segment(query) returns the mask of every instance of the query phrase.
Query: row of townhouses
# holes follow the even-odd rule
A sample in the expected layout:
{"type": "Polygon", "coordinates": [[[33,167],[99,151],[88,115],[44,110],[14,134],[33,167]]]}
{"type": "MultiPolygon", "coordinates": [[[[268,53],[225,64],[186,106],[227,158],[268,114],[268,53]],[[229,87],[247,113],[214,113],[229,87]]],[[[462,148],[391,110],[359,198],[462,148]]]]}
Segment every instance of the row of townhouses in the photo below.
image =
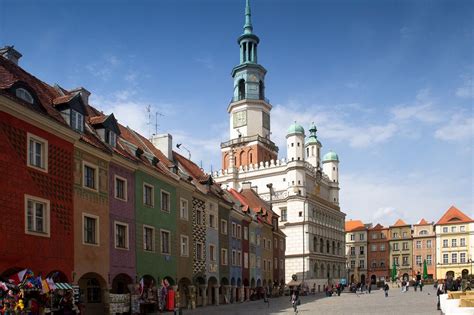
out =
{"type": "Polygon", "coordinates": [[[178,301],[182,307],[248,300],[252,290],[281,286],[285,281],[285,236],[278,227],[278,218],[268,202],[263,201],[248,184],[236,189],[223,189],[197,165],[173,150],[172,135],[156,135],[149,139],[119,123],[112,113],[104,114],[89,104],[89,92],[83,88],[67,90],[58,85],[50,86],[27,72],[17,64],[21,54],[12,47],[6,47],[0,51],[0,185],[3,192],[0,198],[0,258],[0,276],[4,281],[20,270],[27,268],[44,277],[55,275],[57,281],[73,283],[79,286],[87,314],[104,314],[108,293],[127,293],[132,285],[141,284],[145,292],[159,286],[164,279],[181,293],[178,301]]]}
{"type": "Polygon", "coordinates": [[[452,205],[436,223],[428,222],[424,219],[413,225],[405,223],[401,218],[388,228],[381,225],[364,224],[361,220],[346,221],[345,225],[346,233],[346,250],[347,276],[350,282],[375,283],[391,279],[393,268],[398,279],[412,279],[423,275],[425,267],[428,279],[443,279],[447,277],[466,278],[472,274],[474,254],[474,220],[452,205]]]}

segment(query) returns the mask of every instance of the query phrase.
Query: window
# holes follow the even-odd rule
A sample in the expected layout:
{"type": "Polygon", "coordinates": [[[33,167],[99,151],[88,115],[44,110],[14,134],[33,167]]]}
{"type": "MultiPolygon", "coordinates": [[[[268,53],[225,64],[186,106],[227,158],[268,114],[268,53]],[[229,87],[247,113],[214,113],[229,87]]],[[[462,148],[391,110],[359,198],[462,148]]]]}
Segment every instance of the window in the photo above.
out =
{"type": "Polygon", "coordinates": [[[83,214],[83,240],[84,244],[88,244],[97,245],[99,244],[99,239],[98,241],[99,236],[98,229],[98,219],[100,219],[96,216],[83,214]]]}
{"type": "Polygon", "coordinates": [[[453,263],[457,263],[457,253],[452,253],[452,260],[451,258],[452,262],[453,263]]]}
{"type": "Polygon", "coordinates": [[[397,232],[393,232],[393,235],[392,235],[394,239],[398,238],[398,233],[397,232]]]}
{"type": "Polygon", "coordinates": [[[202,217],[202,211],[200,210],[196,210],[196,225],[202,225],[203,220],[202,217]]]}
{"type": "Polygon", "coordinates": [[[359,267],[363,269],[365,268],[365,261],[364,260],[360,260],[359,263],[359,267]]]}
{"type": "Polygon", "coordinates": [[[161,253],[164,254],[170,254],[170,232],[165,230],[161,230],[161,253]]]}
{"type": "Polygon", "coordinates": [[[150,251],[150,252],[154,251],[154,236],[155,230],[153,227],[149,226],[144,226],[143,231],[144,251],[150,251]]]}
{"type": "Polygon", "coordinates": [[[373,245],[375,244],[371,245],[371,251],[373,252],[377,251],[377,245],[373,245]]]}
{"type": "Polygon", "coordinates": [[[403,256],[402,260],[403,258],[403,266],[408,266],[409,265],[408,260],[408,256],[403,256]]]}
{"type": "Polygon", "coordinates": [[[236,251],[234,250],[232,250],[232,265],[235,266],[236,264],[236,251]]]}
{"type": "Polygon", "coordinates": [[[221,251],[221,264],[223,265],[227,265],[228,263],[228,250],[224,248],[222,248],[221,251]]]}
{"type": "Polygon", "coordinates": [[[274,258],[274,269],[277,270],[278,268],[278,259],[276,258],[274,258]]]}
{"type": "Polygon", "coordinates": [[[403,234],[403,238],[407,238],[407,232],[403,232],[402,236],[403,234]]]}
{"type": "Polygon", "coordinates": [[[70,124],[71,128],[77,131],[82,132],[84,131],[84,116],[80,113],[76,111],[71,109],[71,113],[70,124]]]}
{"type": "Polygon", "coordinates": [[[385,267],[385,264],[383,260],[381,261],[380,262],[380,267],[383,267],[381,268],[385,267]]]}
{"type": "Polygon", "coordinates": [[[456,232],[456,226],[452,226],[451,228],[451,232],[454,233],[456,232]]]}
{"type": "Polygon", "coordinates": [[[364,240],[365,237],[363,233],[359,233],[359,240],[362,240],[360,241],[364,240]]]}
{"type": "Polygon", "coordinates": [[[115,222],[115,247],[118,248],[123,249],[127,249],[129,248],[128,229],[128,224],[119,222],[115,222]]]}
{"type": "Polygon", "coordinates": [[[180,248],[181,256],[189,256],[189,237],[185,235],[181,235],[180,240],[180,248]]]}
{"type": "Polygon", "coordinates": [[[364,246],[360,246],[359,249],[359,254],[362,255],[364,254],[365,248],[364,246]]]}
{"type": "Polygon", "coordinates": [[[408,242],[403,242],[402,246],[403,244],[403,250],[408,250],[408,242]]]}
{"type": "Polygon", "coordinates": [[[422,248],[422,242],[419,240],[417,240],[416,243],[416,248],[418,249],[422,248]]]}
{"type": "Polygon", "coordinates": [[[97,184],[98,170],[97,166],[83,162],[83,186],[92,189],[97,190],[98,185],[97,184]]]}
{"type": "Polygon", "coordinates": [[[427,240],[426,243],[426,247],[428,248],[432,248],[432,240],[427,240]]]}
{"type": "Polygon", "coordinates": [[[274,246],[274,249],[277,249],[278,247],[278,242],[277,238],[274,238],[274,244],[273,242],[274,246]]]}
{"type": "Polygon", "coordinates": [[[283,222],[287,221],[287,208],[281,208],[281,215],[280,219],[282,223],[283,222]]]}
{"type": "Polygon", "coordinates": [[[202,243],[198,242],[196,244],[196,260],[203,260],[203,247],[202,243]]]}
{"type": "Polygon", "coordinates": [[[350,247],[350,255],[353,256],[355,255],[355,247],[350,247]]]}
{"type": "Polygon", "coordinates": [[[448,254],[443,254],[443,264],[448,264],[448,254]]]}
{"type": "Polygon", "coordinates": [[[350,234],[350,240],[353,241],[355,240],[355,235],[354,234],[350,234]]]}
{"type": "Polygon", "coordinates": [[[227,228],[228,227],[227,225],[227,221],[223,219],[221,221],[221,233],[225,235],[229,234],[228,233],[227,228]]]}
{"type": "Polygon", "coordinates": [[[232,238],[233,236],[235,239],[236,235],[236,223],[232,222],[232,232],[231,230],[232,234],[232,238]]]}
{"type": "Polygon", "coordinates": [[[180,198],[180,218],[187,221],[189,219],[189,215],[188,200],[180,198]]]}
{"type": "Polygon", "coordinates": [[[244,268],[247,269],[248,269],[249,265],[249,260],[248,253],[246,252],[244,252],[244,268]]]}
{"type": "Polygon", "coordinates": [[[280,251],[284,251],[284,240],[282,239],[280,239],[280,251]]]}
{"type": "Polygon", "coordinates": [[[261,237],[260,234],[257,234],[256,237],[256,245],[259,246],[260,246],[261,241],[261,237]]]}
{"type": "Polygon", "coordinates": [[[465,226],[460,226],[460,232],[465,232],[465,226]]]}
{"type": "Polygon", "coordinates": [[[460,253],[460,263],[465,263],[466,261],[466,253],[460,253]]]}
{"type": "Polygon", "coordinates": [[[432,265],[432,256],[431,255],[427,255],[426,260],[427,265],[432,265]]]}
{"type": "Polygon", "coordinates": [[[448,231],[448,227],[443,227],[443,233],[447,233],[448,231]]]}
{"type": "Polygon", "coordinates": [[[15,92],[16,96],[17,97],[31,104],[35,103],[34,102],[34,100],[32,96],[26,89],[22,88],[17,88],[15,92]]]}
{"type": "Polygon", "coordinates": [[[26,195],[25,198],[25,206],[26,210],[25,219],[26,217],[25,232],[27,234],[37,234],[41,236],[50,236],[49,226],[50,216],[50,201],[26,195]]]}
{"type": "Polygon", "coordinates": [[[248,228],[247,226],[244,226],[244,240],[248,240],[249,237],[248,236],[249,233],[248,228]]]}
{"type": "Polygon", "coordinates": [[[126,201],[127,199],[127,183],[126,179],[123,178],[118,176],[115,176],[115,198],[126,201]]]}
{"type": "Polygon", "coordinates": [[[449,240],[445,239],[443,241],[443,247],[446,248],[448,247],[448,241],[449,240]]]}
{"type": "Polygon", "coordinates": [[[371,236],[372,239],[377,239],[377,234],[376,233],[372,233],[371,236]]]}
{"type": "Polygon", "coordinates": [[[28,156],[27,160],[28,162],[28,166],[39,169],[43,171],[47,172],[48,168],[48,141],[28,133],[27,135],[28,149],[28,156]]]}
{"type": "Polygon", "coordinates": [[[380,251],[385,251],[385,244],[381,244],[380,247],[380,251]]]}
{"type": "Polygon", "coordinates": [[[373,268],[376,268],[377,266],[377,264],[375,260],[373,260],[371,264],[372,269],[373,268]]]}
{"type": "Polygon", "coordinates": [[[261,268],[261,258],[260,257],[256,257],[256,266],[257,268],[261,268]]]}
{"type": "Polygon", "coordinates": [[[393,245],[393,249],[394,251],[398,251],[399,249],[399,245],[398,247],[399,244],[398,243],[394,243],[393,245]]]}
{"type": "Polygon", "coordinates": [[[415,258],[416,265],[420,265],[421,263],[422,256],[421,255],[417,255],[415,258]]]}
{"type": "Polygon", "coordinates": [[[109,130],[105,130],[105,142],[114,147],[116,146],[116,135],[113,131],[109,130]]]}
{"type": "Polygon", "coordinates": [[[216,228],[215,220],[215,216],[212,214],[210,214],[209,217],[209,227],[214,228],[216,228]]]}
{"type": "Polygon", "coordinates": [[[352,270],[353,269],[355,268],[355,260],[351,260],[350,265],[352,270]]]}
{"type": "Polygon", "coordinates": [[[283,259],[280,259],[280,269],[283,269],[284,267],[284,263],[283,259]]]}
{"type": "Polygon", "coordinates": [[[215,260],[216,262],[216,246],[212,244],[210,244],[209,247],[210,260],[214,262],[215,260]]]}
{"type": "Polygon", "coordinates": [[[144,205],[148,206],[153,207],[154,203],[154,187],[151,185],[147,184],[143,184],[143,201],[144,205]]]}
{"type": "Polygon", "coordinates": [[[399,264],[399,257],[393,257],[393,261],[396,266],[400,265],[399,264]]]}
{"type": "Polygon", "coordinates": [[[461,247],[465,247],[466,245],[465,238],[460,238],[460,245],[461,247]]]}
{"type": "Polygon", "coordinates": [[[87,303],[100,303],[101,301],[101,288],[99,283],[97,279],[95,278],[89,278],[91,279],[87,279],[86,287],[86,291],[87,303]]]}
{"type": "Polygon", "coordinates": [[[453,239],[451,240],[452,244],[451,246],[453,247],[457,247],[457,239],[453,239]]]}
{"type": "Polygon", "coordinates": [[[385,239],[386,237],[384,233],[379,234],[381,235],[381,239],[385,239]]]}
{"type": "Polygon", "coordinates": [[[170,212],[170,194],[167,192],[163,190],[161,190],[161,210],[165,212],[170,212]]]}
{"type": "Polygon", "coordinates": [[[419,235],[427,235],[428,234],[427,230],[421,230],[419,233],[419,235]]]}
{"type": "Polygon", "coordinates": [[[237,251],[237,266],[241,266],[242,264],[242,255],[241,251],[237,251]]]}

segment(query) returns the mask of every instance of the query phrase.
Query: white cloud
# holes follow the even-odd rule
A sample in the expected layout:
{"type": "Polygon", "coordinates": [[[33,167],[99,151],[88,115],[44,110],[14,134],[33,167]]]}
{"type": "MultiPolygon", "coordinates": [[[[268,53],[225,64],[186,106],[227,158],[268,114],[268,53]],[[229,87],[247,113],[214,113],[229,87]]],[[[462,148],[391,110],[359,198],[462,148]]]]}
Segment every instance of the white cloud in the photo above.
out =
{"type": "Polygon", "coordinates": [[[194,61],[202,65],[206,68],[210,70],[213,70],[215,67],[214,59],[209,55],[205,55],[207,56],[203,56],[195,58],[194,61]]]}
{"type": "Polygon", "coordinates": [[[394,121],[399,122],[407,122],[411,120],[416,120],[425,123],[434,123],[438,122],[442,120],[442,116],[440,112],[435,108],[434,101],[431,99],[429,89],[423,89],[419,91],[413,104],[405,105],[399,105],[392,108],[391,111],[394,121]]]}
{"type": "Polygon", "coordinates": [[[472,74],[470,75],[464,75],[460,77],[463,79],[463,83],[460,87],[456,89],[455,94],[457,97],[462,98],[474,98],[474,90],[472,74]]]}
{"type": "Polygon", "coordinates": [[[452,116],[450,121],[445,125],[435,131],[435,136],[437,139],[449,141],[456,141],[468,139],[474,139],[474,119],[472,116],[468,117],[457,114],[452,116]]]}
{"type": "Polygon", "coordinates": [[[105,81],[111,77],[113,70],[119,66],[120,62],[117,56],[113,55],[107,55],[102,57],[99,61],[92,63],[86,66],[86,68],[90,74],[101,79],[105,81]]]}

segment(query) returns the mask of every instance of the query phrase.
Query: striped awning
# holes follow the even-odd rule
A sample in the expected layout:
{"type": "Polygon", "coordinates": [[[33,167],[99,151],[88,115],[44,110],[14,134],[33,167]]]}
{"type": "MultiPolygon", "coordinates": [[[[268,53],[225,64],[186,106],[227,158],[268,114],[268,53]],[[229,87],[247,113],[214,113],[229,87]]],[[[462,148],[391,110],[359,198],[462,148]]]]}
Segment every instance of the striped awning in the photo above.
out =
{"type": "Polygon", "coordinates": [[[57,283],[54,283],[56,289],[68,290],[72,290],[73,289],[71,285],[67,283],[61,283],[55,282],[57,283]]]}

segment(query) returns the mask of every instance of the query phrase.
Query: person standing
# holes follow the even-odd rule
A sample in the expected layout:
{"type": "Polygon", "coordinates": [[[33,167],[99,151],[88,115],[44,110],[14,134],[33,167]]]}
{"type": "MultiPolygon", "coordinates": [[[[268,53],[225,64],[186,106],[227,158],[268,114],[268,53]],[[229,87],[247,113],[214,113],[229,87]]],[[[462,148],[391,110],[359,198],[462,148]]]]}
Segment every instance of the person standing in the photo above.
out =
{"type": "Polygon", "coordinates": [[[440,295],[445,293],[445,287],[442,279],[438,281],[437,292],[437,310],[440,310],[440,295]]]}
{"type": "Polygon", "coordinates": [[[386,281],[383,288],[385,295],[385,297],[388,297],[389,286],[387,282],[386,281]]]}

